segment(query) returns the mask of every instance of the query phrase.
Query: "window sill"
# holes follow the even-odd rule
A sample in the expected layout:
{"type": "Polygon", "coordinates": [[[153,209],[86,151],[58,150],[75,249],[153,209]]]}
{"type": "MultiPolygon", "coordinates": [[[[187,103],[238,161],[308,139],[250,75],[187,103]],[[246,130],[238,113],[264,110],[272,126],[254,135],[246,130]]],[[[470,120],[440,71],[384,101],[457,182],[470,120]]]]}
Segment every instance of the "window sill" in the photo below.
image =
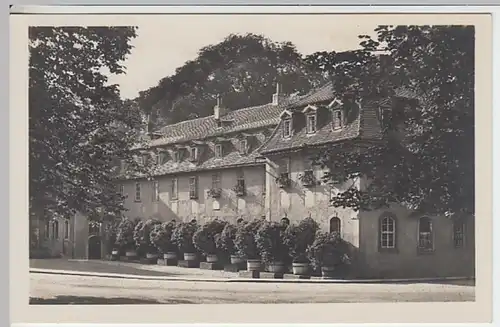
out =
{"type": "Polygon", "coordinates": [[[393,254],[399,254],[399,250],[396,248],[385,248],[379,247],[379,248],[378,252],[380,253],[393,254]]]}
{"type": "Polygon", "coordinates": [[[435,250],[436,249],[429,249],[417,248],[417,254],[420,255],[430,255],[434,254],[435,250]]]}
{"type": "Polygon", "coordinates": [[[139,200],[134,200],[135,203],[140,203],[143,201],[139,200]]]}

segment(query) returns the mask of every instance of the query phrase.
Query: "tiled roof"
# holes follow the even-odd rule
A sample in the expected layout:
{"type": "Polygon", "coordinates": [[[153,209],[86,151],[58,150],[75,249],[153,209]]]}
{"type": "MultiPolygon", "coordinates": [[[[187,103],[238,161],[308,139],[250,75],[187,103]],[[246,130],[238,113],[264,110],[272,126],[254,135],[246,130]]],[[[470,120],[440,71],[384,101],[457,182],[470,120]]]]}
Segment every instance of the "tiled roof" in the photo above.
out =
{"type": "Polygon", "coordinates": [[[332,81],[317,89],[312,91],[301,99],[290,105],[294,108],[305,106],[309,104],[317,103],[331,100],[335,99],[333,85],[332,81]]]}
{"type": "Polygon", "coordinates": [[[230,133],[266,127],[271,127],[279,123],[279,114],[290,104],[298,100],[298,98],[288,98],[278,105],[268,104],[231,111],[220,118],[223,122],[223,126],[218,128],[216,119],[212,116],[183,121],[175,124],[168,125],[157,131],[165,136],[149,142],[151,147],[185,142],[219,136],[230,133]]]}

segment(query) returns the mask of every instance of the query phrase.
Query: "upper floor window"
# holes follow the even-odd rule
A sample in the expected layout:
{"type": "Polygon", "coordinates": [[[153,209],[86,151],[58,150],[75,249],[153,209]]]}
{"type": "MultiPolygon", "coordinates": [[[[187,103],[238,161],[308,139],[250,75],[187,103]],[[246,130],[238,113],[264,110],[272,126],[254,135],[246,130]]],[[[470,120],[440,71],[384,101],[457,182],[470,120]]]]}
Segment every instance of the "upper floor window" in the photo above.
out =
{"type": "Polygon", "coordinates": [[[396,248],[396,222],[394,218],[388,215],[385,215],[380,218],[380,230],[379,234],[380,240],[380,249],[392,249],[396,248]]]}
{"type": "Polygon", "coordinates": [[[223,154],[223,149],[222,144],[216,144],[215,147],[215,158],[222,158],[223,154]]]}
{"type": "Polygon", "coordinates": [[[423,217],[419,219],[418,230],[418,246],[419,250],[426,251],[430,251],[434,250],[434,243],[433,228],[431,219],[427,217],[423,217]]]}
{"type": "Polygon", "coordinates": [[[121,184],[119,186],[119,192],[120,196],[124,197],[123,196],[125,195],[124,186],[125,185],[121,184]]]}
{"type": "Polygon", "coordinates": [[[339,217],[334,217],[330,219],[330,225],[329,227],[330,233],[335,233],[339,235],[340,235],[341,231],[341,221],[339,217]]]}
{"type": "Polygon", "coordinates": [[[291,137],[292,133],[292,123],[291,119],[285,119],[283,122],[283,136],[284,138],[288,138],[291,137]]]}
{"type": "Polygon", "coordinates": [[[59,224],[58,220],[53,220],[52,225],[52,238],[57,240],[58,238],[59,240],[59,224]]]}
{"type": "Polygon", "coordinates": [[[248,148],[248,143],[246,138],[239,140],[240,150],[240,154],[247,154],[248,148]]]}
{"type": "Polygon", "coordinates": [[[195,147],[191,147],[190,150],[190,160],[192,161],[196,161],[198,158],[198,149],[195,147]]]}
{"type": "Polygon", "coordinates": [[[189,182],[189,189],[190,199],[197,199],[198,197],[198,180],[196,176],[192,176],[194,177],[190,177],[189,182]]]}
{"type": "Polygon", "coordinates": [[[177,200],[178,198],[178,182],[177,178],[173,178],[171,182],[171,199],[173,200],[177,200]]]}
{"type": "Polygon", "coordinates": [[[306,117],[307,121],[306,119],[307,134],[312,134],[316,132],[317,127],[316,114],[308,114],[306,117]]]}
{"type": "Polygon", "coordinates": [[[155,202],[159,201],[159,182],[157,181],[153,181],[153,201],[155,202]]]}
{"type": "Polygon", "coordinates": [[[212,188],[215,189],[220,189],[221,187],[221,177],[220,173],[214,173],[212,176],[212,188]]]}
{"type": "Polygon", "coordinates": [[[160,164],[159,163],[159,155],[158,153],[154,153],[152,154],[154,163],[156,165],[160,164]]]}
{"type": "Polygon", "coordinates": [[[141,202],[141,184],[138,182],[136,182],[135,185],[135,201],[139,202],[140,200],[141,202]]]}
{"type": "Polygon", "coordinates": [[[336,130],[341,129],[343,126],[343,115],[341,110],[337,110],[333,111],[333,129],[336,130]]]}
{"type": "Polygon", "coordinates": [[[465,225],[463,222],[459,221],[454,221],[453,224],[453,239],[454,245],[456,248],[460,248],[464,246],[465,232],[465,225]]]}

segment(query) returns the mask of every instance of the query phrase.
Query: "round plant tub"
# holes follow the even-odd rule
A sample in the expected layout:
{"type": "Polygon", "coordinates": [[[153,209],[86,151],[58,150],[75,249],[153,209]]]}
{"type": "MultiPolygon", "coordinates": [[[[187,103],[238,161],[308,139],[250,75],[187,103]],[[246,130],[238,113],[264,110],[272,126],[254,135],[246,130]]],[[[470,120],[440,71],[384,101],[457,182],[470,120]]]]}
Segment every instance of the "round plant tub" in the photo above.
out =
{"type": "Polygon", "coordinates": [[[158,254],[152,253],[146,253],[146,258],[151,260],[156,259],[158,258],[158,254]]]}
{"type": "Polygon", "coordinates": [[[334,276],[335,268],[333,267],[321,267],[321,270],[323,278],[332,278],[336,276],[334,276]]]}
{"type": "Polygon", "coordinates": [[[283,273],[286,271],[286,267],[284,263],[282,262],[273,262],[269,264],[268,267],[269,272],[276,273],[283,273]]]}
{"type": "Polygon", "coordinates": [[[111,255],[114,256],[119,256],[119,250],[114,249],[113,251],[112,249],[111,255]]]}
{"type": "Polygon", "coordinates": [[[184,253],[184,260],[187,261],[196,261],[197,257],[196,258],[196,253],[184,253]]]}
{"type": "Polygon", "coordinates": [[[216,254],[207,254],[206,257],[206,262],[209,263],[214,263],[218,262],[218,258],[216,254]]]}
{"type": "Polygon", "coordinates": [[[260,271],[261,269],[261,260],[257,259],[251,259],[247,260],[247,270],[250,271],[260,271]]]}
{"type": "Polygon", "coordinates": [[[245,260],[240,257],[241,256],[235,255],[231,255],[230,258],[231,264],[237,264],[239,265],[243,263],[244,261],[245,260]]]}
{"type": "Polygon", "coordinates": [[[292,270],[294,275],[309,275],[310,271],[309,267],[309,263],[293,263],[292,266],[292,270]]]}
{"type": "Polygon", "coordinates": [[[173,259],[177,259],[177,253],[175,252],[166,252],[168,253],[164,253],[163,257],[165,258],[163,259],[169,259],[169,260],[173,259]]]}

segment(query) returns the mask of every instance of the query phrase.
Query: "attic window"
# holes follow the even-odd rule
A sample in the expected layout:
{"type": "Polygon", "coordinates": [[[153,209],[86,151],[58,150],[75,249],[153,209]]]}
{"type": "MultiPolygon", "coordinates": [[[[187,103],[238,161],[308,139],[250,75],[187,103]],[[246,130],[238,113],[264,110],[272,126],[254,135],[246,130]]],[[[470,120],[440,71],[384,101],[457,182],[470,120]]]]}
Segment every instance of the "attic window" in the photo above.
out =
{"type": "Polygon", "coordinates": [[[217,128],[222,128],[223,124],[221,120],[217,120],[217,128]]]}
{"type": "Polygon", "coordinates": [[[240,144],[240,154],[245,155],[243,154],[247,154],[248,148],[248,142],[246,138],[242,138],[244,139],[240,139],[239,146],[240,144]]]}
{"type": "Polygon", "coordinates": [[[198,149],[195,147],[191,147],[190,150],[190,160],[192,161],[196,161],[198,158],[198,149]]]}
{"type": "Polygon", "coordinates": [[[219,159],[222,158],[223,154],[222,144],[216,144],[215,147],[215,158],[219,159]]]}
{"type": "Polygon", "coordinates": [[[286,138],[287,138],[291,137],[292,133],[292,124],[291,119],[285,119],[283,122],[283,137],[286,138]]]}
{"type": "Polygon", "coordinates": [[[336,110],[334,111],[333,112],[333,122],[332,120],[333,127],[332,125],[333,130],[337,130],[342,128],[343,126],[343,118],[342,111],[340,110],[336,110]]]}
{"type": "Polygon", "coordinates": [[[311,113],[306,116],[307,121],[307,134],[313,134],[316,132],[317,126],[316,114],[315,113],[311,113]]]}
{"type": "Polygon", "coordinates": [[[175,150],[173,154],[174,154],[174,161],[176,162],[180,162],[181,154],[179,150],[175,150]]]}

